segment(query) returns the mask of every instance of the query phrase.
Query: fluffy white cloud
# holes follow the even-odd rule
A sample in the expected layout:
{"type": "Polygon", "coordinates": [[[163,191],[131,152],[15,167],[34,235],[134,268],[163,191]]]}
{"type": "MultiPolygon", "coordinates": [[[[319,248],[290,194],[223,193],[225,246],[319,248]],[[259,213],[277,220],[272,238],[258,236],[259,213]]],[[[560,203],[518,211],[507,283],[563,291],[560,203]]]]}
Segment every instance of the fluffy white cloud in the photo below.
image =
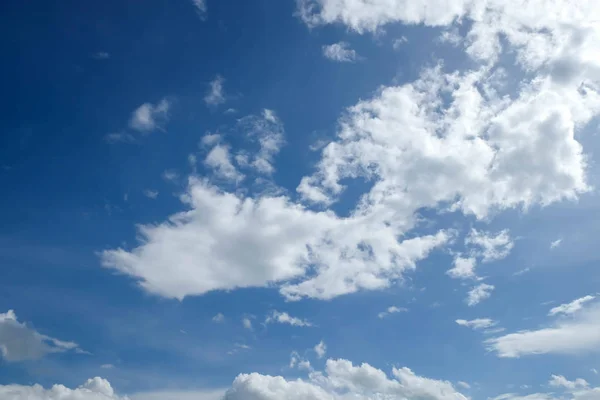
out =
{"type": "Polygon", "coordinates": [[[339,42],[330,45],[326,45],[322,47],[323,56],[328,59],[339,62],[353,62],[357,60],[358,56],[355,50],[351,49],[349,44],[346,42],[339,42]]]}
{"type": "Polygon", "coordinates": [[[495,235],[491,233],[478,231],[473,228],[465,240],[465,245],[473,246],[477,248],[473,253],[475,255],[482,258],[482,262],[488,262],[500,260],[508,256],[514,245],[514,244],[509,235],[508,230],[503,230],[495,235]]]}
{"type": "Polygon", "coordinates": [[[226,99],[225,98],[225,94],[223,86],[224,82],[224,78],[218,74],[209,84],[209,89],[206,94],[204,98],[205,103],[210,106],[216,106],[225,103],[226,99]]]}
{"type": "Polygon", "coordinates": [[[417,376],[408,368],[393,369],[391,379],[382,371],[367,364],[355,366],[349,361],[341,359],[336,361],[331,359],[326,362],[325,372],[311,372],[307,380],[287,380],[280,376],[273,376],[261,375],[256,373],[239,375],[225,395],[224,400],[277,400],[281,399],[300,400],[323,400],[350,399],[361,400],[394,398],[403,399],[454,400],[467,400],[465,396],[456,391],[451,383],[417,376]]]}
{"type": "Polygon", "coordinates": [[[126,400],[129,398],[116,395],[109,382],[98,377],[89,380],[83,385],[75,389],[70,389],[62,385],[55,385],[48,389],[45,389],[39,385],[28,386],[16,385],[0,385],[0,398],[10,400],[126,400]]]}
{"type": "Polygon", "coordinates": [[[446,272],[451,277],[457,279],[469,279],[476,278],[475,269],[477,263],[475,258],[471,257],[465,258],[461,256],[457,256],[454,260],[454,267],[446,272]]]}
{"type": "Polygon", "coordinates": [[[223,145],[217,145],[213,147],[204,160],[204,164],[214,170],[216,175],[224,179],[239,182],[244,178],[244,175],[239,172],[233,164],[228,146],[223,145]]]}
{"type": "Polygon", "coordinates": [[[382,319],[391,314],[403,312],[408,312],[408,308],[393,306],[389,306],[385,311],[378,313],[378,318],[382,319]]]}
{"type": "Polygon", "coordinates": [[[181,199],[190,209],[172,216],[164,224],[139,226],[139,234],[143,241],[138,247],[130,251],[122,249],[104,251],[102,255],[103,266],[114,268],[140,279],[140,285],[148,291],[168,297],[180,298],[213,290],[266,285],[273,282],[283,282],[295,278],[305,278],[299,282],[283,284],[280,291],[288,298],[295,299],[305,296],[325,299],[363,289],[375,289],[387,287],[406,270],[415,268],[416,261],[425,258],[432,249],[445,243],[449,237],[443,233],[397,241],[397,229],[366,216],[342,219],[329,212],[314,212],[292,203],[284,196],[251,198],[223,192],[206,182],[192,178],[187,192],[181,199]],[[308,266],[314,266],[315,275],[303,277],[308,266]]]}
{"type": "Polygon", "coordinates": [[[18,321],[16,314],[12,309],[5,313],[0,313],[0,352],[4,360],[11,362],[39,359],[50,353],[56,353],[74,350],[83,353],[78,347],[77,343],[64,341],[44,335],[29,327],[25,324],[18,321]]]}
{"type": "Polygon", "coordinates": [[[317,355],[318,358],[322,358],[326,354],[327,348],[327,347],[324,341],[322,340],[316,345],[315,345],[313,349],[317,355]]]}
{"type": "Polygon", "coordinates": [[[246,317],[242,319],[242,324],[244,328],[249,330],[253,330],[252,321],[247,317],[246,317]]]}
{"type": "Polygon", "coordinates": [[[488,318],[480,318],[482,319],[467,320],[461,319],[457,319],[455,322],[459,325],[471,328],[475,330],[479,330],[493,327],[498,323],[488,318]]]}
{"type": "Polygon", "coordinates": [[[169,116],[170,102],[166,99],[162,99],[158,104],[154,105],[150,103],[144,103],[135,110],[132,115],[129,122],[129,127],[143,133],[147,133],[161,127],[162,124],[167,121],[169,116]]]}
{"type": "Polygon", "coordinates": [[[551,316],[559,314],[563,314],[567,315],[572,314],[582,309],[582,308],[586,303],[591,301],[595,299],[595,296],[588,295],[581,298],[575,300],[569,303],[562,304],[558,306],[553,308],[549,311],[549,315],[551,316]]]}
{"type": "Polygon", "coordinates": [[[474,306],[478,304],[482,301],[490,297],[492,291],[496,288],[492,285],[482,283],[472,288],[468,293],[468,296],[466,300],[468,306],[474,306]]]}
{"type": "Polygon", "coordinates": [[[584,388],[589,386],[588,382],[581,378],[578,378],[573,381],[570,381],[563,376],[559,375],[552,375],[548,385],[555,387],[563,387],[567,389],[571,389],[572,390],[578,388],[584,388]]]}
{"type": "Polygon", "coordinates": [[[288,313],[284,312],[275,311],[270,312],[272,313],[265,319],[265,323],[270,324],[268,323],[273,323],[288,324],[293,326],[304,327],[309,327],[313,324],[306,320],[303,320],[299,318],[290,316],[288,313]]]}
{"type": "Polygon", "coordinates": [[[597,351],[600,347],[600,306],[594,305],[568,316],[555,322],[552,326],[534,330],[525,330],[490,339],[485,342],[489,349],[496,352],[501,357],[515,358],[526,355],[537,354],[574,354],[586,351],[597,351]]]}

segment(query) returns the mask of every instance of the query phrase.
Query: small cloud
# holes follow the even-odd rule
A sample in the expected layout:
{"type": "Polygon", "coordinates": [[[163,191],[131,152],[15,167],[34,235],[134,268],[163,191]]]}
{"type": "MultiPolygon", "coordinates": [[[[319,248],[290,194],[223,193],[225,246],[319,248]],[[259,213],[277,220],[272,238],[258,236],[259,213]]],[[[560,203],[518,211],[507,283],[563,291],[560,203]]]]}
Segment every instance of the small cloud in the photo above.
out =
{"type": "Polygon", "coordinates": [[[443,32],[442,33],[437,40],[441,43],[446,44],[450,44],[450,45],[455,47],[459,45],[462,41],[463,40],[457,28],[452,28],[454,29],[447,30],[443,32]]]}
{"type": "Polygon", "coordinates": [[[481,319],[466,320],[462,319],[458,319],[455,321],[458,325],[471,328],[474,330],[480,330],[490,328],[496,325],[497,323],[491,319],[487,318],[479,318],[481,319]]]}
{"type": "Polygon", "coordinates": [[[229,115],[237,113],[237,109],[233,108],[229,108],[223,112],[225,113],[223,114],[227,114],[229,115]]]}
{"type": "Polygon", "coordinates": [[[203,147],[210,147],[215,145],[220,142],[222,138],[220,134],[216,133],[212,134],[207,134],[203,136],[200,142],[200,146],[203,147]]]}
{"type": "Polygon", "coordinates": [[[203,20],[206,18],[207,7],[206,4],[206,0],[191,0],[200,18],[203,20]]]}
{"type": "Polygon", "coordinates": [[[530,268],[528,267],[525,268],[514,273],[513,272],[513,276],[520,276],[529,272],[530,272],[530,268]]]}
{"type": "Polygon", "coordinates": [[[246,317],[242,319],[242,323],[244,328],[249,330],[253,330],[252,323],[250,319],[246,317]]]}
{"type": "Polygon", "coordinates": [[[330,45],[326,45],[322,47],[322,52],[324,57],[330,60],[340,62],[353,62],[358,60],[358,56],[355,50],[351,49],[347,42],[339,42],[330,45]]]}
{"type": "Polygon", "coordinates": [[[382,319],[391,314],[403,312],[408,312],[408,309],[403,307],[390,306],[385,311],[378,313],[378,318],[382,319]]]}
{"type": "Polygon", "coordinates": [[[248,350],[251,349],[251,346],[245,344],[235,343],[235,345],[234,346],[240,349],[248,350]]]}
{"type": "Polygon", "coordinates": [[[595,374],[597,375],[598,374],[598,370],[594,368],[591,368],[590,371],[595,374]]]}
{"type": "Polygon", "coordinates": [[[110,58],[110,54],[108,52],[100,51],[92,54],[92,58],[93,58],[97,60],[106,60],[110,58]]]}
{"type": "Polygon", "coordinates": [[[496,288],[492,285],[490,285],[483,283],[473,288],[468,292],[468,296],[466,300],[468,306],[474,306],[491,296],[491,292],[496,288]]]}
{"type": "Polygon", "coordinates": [[[323,357],[326,353],[327,347],[323,340],[322,340],[313,348],[319,359],[323,357]]]}
{"type": "Polygon", "coordinates": [[[171,106],[170,102],[164,97],[160,102],[155,105],[150,103],[145,103],[140,106],[133,112],[129,122],[129,127],[134,130],[144,133],[148,133],[156,129],[161,128],[161,124],[165,123],[168,119],[169,115],[169,110],[171,106]]]}
{"type": "Polygon", "coordinates": [[[285,312],[274,311],[266,318],[265,322],[266,324],[273,323],[288,324],[292,326],[305,327],[310,327],[313,325],[309,321],[294,317],[290,316],[289,314],[285,312]]]}
{"type": "Polygon", "coordinates": [[[454,279],[473,279],[477,278],[475,270],[477,263],[476,259],[474,257],[464,258],[458,255],[454,260],[454,267],[445,273],[454,279]]]}
{"type": "Polygon", "coordinates": [[[162,178],[166,181],[172,182],[176,181],[179,177],[179,175],[176,171],[172,170],[165,170],[162,175],[162,178]]]}
{"type": "Polygon", "coordinates": [[[554,249],[560,246],[562,239],[560,239],[560,238],[556,240],[551,242],[550,247],[550,249],[554,249]]]}
{"type": "Polygon", "coordinates": [[[469,389],[472,387],[469,384],[463,381],[459,381],[458,380],[457,385],[464,388],[465,389],[469,389]]]}
{"type": "Polygon", "coordinates": [[[569,303],[562,304],[556,307],[552,308],[549,312],[548,316],[553,316],[558,314],[562,314],[567,315],[573,314],[582,309],[584,304],[591,301],[595,299],[595,296],[588,295],[581,298],[575,300],[569,303]]]}
{"type": "Polygon", "coordinates": [[[210,106],[218,106],[226,101],[225,96],[223,85],[224,81],[224,77],[218,75],[209,83],[209,89],[207,93],[204,98],[205,103],[210,106]]]}
{"type": "Polygon", "coordinates": [[[143,192],[145,196],[151,199],[155,199],[158,197],[159,193],[158,191],[148,189],[143,192]]]}
{"type": "Polygon", "coordinates": [[[102,369],[113,369],[116,367],[112,364],[104,364],[99,367],[102,369]]]}
{"type": "Polygon", "coordinates": [[[212,319],[213,322],[218,323],[223,323],[225,320],[225,316],[221,313],[217,313],[212,319]]]}
{"type": "Polygon", "coordinates": [[[575,381],[570,381],[563,376],[559,375],[553,375],[549,381],[549,385],[553,387],[561,387],[566,389],[573,390],[580,388],[585,388],[589,386],[588,382],[583,379],[579,378],[574,380],[575,381]]]}
{"type": "Polygon", "coordinates": [[[110,144],[121,143],[131,143],[135,142],[135,140],[134,136],[129,133],[123,132],[116,132],[118,133],[113,133],[107,134],[104,138],[106,142],[110,144]]]}
{"type": "Polygon", "coordinates": [[[405,36],[401,36],[401,37],[394,40],[392,44],[392,46],[394,50],[398,50],[402,45],[408,42],[408,40],[405,36]]]}

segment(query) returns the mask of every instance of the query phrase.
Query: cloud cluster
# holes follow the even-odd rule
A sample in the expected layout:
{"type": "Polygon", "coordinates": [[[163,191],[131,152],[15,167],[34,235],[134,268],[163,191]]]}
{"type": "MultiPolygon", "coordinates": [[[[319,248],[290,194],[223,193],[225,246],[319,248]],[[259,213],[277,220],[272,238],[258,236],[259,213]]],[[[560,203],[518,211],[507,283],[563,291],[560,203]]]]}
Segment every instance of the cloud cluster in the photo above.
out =
{"type": "Polygon", "coordinates": [[[81,386],[75,389],[70,389],[62,385],[58,384],[46,389],[39,385],[28,386],[16,385],[0,385],[0,398],[12,400],[128,400],[128,398],[116,395],[108,380],[96,377],[89,380],[81,386]]]}
{"type": "Polygon", "coordinates": [[[300,400],[322,400],[351,399],[362,400],[392,398],[405,399],[454,400],[467,400],[465,396],[456,391],[451,383],[422,377],[415,374],[408,368],[393,368],[392,377],[388,377],[386,373],[367,364],[356,366],[349,361],[341,359],[337,360],[330,359],[326,361],[325,372],[312,371],[309,375],[308,380],[288,380],[280,376],[269,376],[256,373],[239,375],[234,381],[231,388],[225,393],[224,400],[277,400],[281,399],[300,400]]]}
{"type": "Polygon", "coordinates": [[[18,321],[16,314],[12,309],[5,313],[0,313],[0,352],[3,359],[9,362],[13,362],[39,359],[50,353],[56,353],[65,352],[71,350],[82,352],[76,343],[64,341],[44,335],[29,327],[25,324],[18,321]]]}

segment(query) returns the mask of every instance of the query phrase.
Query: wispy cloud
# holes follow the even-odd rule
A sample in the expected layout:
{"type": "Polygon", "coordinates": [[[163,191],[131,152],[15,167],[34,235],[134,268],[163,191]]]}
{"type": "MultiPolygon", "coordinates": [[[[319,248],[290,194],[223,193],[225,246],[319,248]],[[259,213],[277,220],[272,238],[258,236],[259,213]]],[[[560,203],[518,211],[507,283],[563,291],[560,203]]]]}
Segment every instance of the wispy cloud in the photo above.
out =
{"type": "Polygon", "coordinates": [[[154,190],[146,189],[148,190],[144,190],[144,192],[143,192],[145,196],[151,199],[155,199],[158,197],[159,193],[158,191],[154,190]]]}
{"type": "Polygon", "coordinates": [[[129,127],[134,130],[144,133],[148,133],[154,130],[162,128],[162,125],[168,120],[171,104],[165,97],[161,101],[156,104],[149,103],[145,103],[140,106],[133,112],[129,122],[129,127]]]}
{"type": "Polygon", "coordinates": [[[310,327],[313,325],[309,321],[305,320],[295,317],[290,316],[287,312],[281,312],[274,310],[265,320],[265,324],[273,323],[288,324],[293,326],[304,327],[310,327]]]}
{"type": "Polygon", "coordinates": [[[483,283],[474,287],[468,292],[468,296],[466,300],[468,306],[474,306],[491,296],[491,292],[496,288],[492,285],[490,285],[483,283]]]}
{"type": "Polygon", "coordinates": [[[548,315],[553,316],[558,314],[562,314],[567,315],[575,313],[583,308],[584,304],[591,301],[595,299],[595,296],[588,295],[581,298],[572,301],[572,302],[559,305],[559,306],[555,307],[550,310],[548,315]]]}
{"type": "Polygon", "coordinates": [[[393,306],[389,306],[385,311],[378,313],[378,318],[382,319],[389,315],[402,312],[408,312],[408,308],[393,306]]]}

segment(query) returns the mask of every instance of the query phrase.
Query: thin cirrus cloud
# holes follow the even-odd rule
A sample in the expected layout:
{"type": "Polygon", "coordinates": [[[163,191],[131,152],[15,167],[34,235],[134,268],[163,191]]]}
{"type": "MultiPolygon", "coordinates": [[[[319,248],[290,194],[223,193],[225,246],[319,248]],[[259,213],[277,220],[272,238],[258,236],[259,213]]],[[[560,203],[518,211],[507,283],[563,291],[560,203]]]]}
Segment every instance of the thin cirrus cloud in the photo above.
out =
{"type": "Polygon", "coordinates": [[[568,315],[575,313],[582,309],[585,304],[593,300],[597,297],[591,295],[587,295],[583,297],[575,300],[569,303],[562,304],[551,309],[548,314],[550,316],[561,314],[568,315]]]}

